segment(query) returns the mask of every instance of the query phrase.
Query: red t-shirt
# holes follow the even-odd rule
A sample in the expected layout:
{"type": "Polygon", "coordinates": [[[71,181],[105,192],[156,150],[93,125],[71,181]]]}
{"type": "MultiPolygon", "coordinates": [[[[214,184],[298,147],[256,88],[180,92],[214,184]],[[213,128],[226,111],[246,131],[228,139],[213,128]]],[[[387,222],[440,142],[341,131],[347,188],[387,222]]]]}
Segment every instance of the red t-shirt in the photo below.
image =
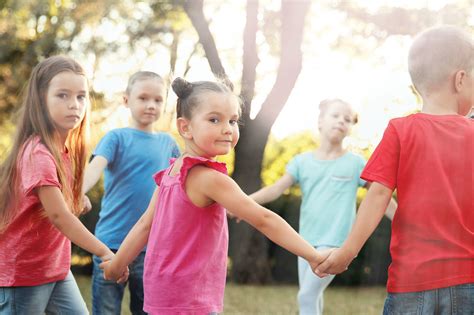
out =
{"type": "MultiPolygon", "coordinates": [[[[0,236],[0,287],[23,286],[31,286],[44,284],[65,279],[70,267],[71,243],[59,230],[54,227],[48,218],[44,216],[44,211],[37,194],[37,188],[41,186],[54,186],[61,187],[58,178],[57,171],[53,156],[38,138],[34,138],[25,144],[23,152],[17,163],[18,177],[20,181],[19,200],[18,207],[12,222],[0,236]]],[[[68,157],[65,153],[63,157],[70,173],[70,165],[68,157]]]]}
{"type": "Polygon", "coordinates": [[[392,223],[391,252],[392,262],[389,268],[387,290],[392,293],[421,291],[474,282],[474,185],[473,181],[474,147],[474,121],[458,115],[445,115],[441,116],[418,113],[406,117],[391,120],[380,143],[367,164],[361,176],[365,180],[382,184],[392,189],[397,189],[398,207],[392,223]]]}

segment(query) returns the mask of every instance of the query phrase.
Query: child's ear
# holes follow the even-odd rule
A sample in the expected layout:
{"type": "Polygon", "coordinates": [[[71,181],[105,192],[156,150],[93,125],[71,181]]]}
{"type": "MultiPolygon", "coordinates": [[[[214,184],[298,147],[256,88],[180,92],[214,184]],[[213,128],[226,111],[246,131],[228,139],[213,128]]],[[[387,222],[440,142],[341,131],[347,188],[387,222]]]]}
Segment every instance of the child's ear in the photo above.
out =
{"type": "Polygon", "coordinates": [[[126,94],[124,94],[122,98],[123,98],[123,102],[126,107],[128,107],[128,95],[126,94]]]}
{"type": "Polygon", "coordinates": [[[178,117],[176,122],[177,124],[177,128],[180,135],[185,139],[191,140],[192,139],[192,135],[191,130],[190,121],[185,118],[181,117],[179,119],[178,117]]]}
{"type": "Polygon", "coordinates": [[[466,82],[466,78],[467,74],[466,71],[462,70],[460,70],[456,72],[454,76],[454,85],[455,91],[459,93],[468,82],[466,82]]]}

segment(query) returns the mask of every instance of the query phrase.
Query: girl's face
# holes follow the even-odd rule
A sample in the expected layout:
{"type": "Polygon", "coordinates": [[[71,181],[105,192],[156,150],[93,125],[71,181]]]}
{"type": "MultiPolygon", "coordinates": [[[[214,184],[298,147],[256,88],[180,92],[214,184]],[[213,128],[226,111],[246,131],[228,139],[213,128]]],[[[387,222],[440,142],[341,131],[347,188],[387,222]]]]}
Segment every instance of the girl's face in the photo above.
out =
{"type": "Polygon", "coordinates": [[[146,131],[152,131],[152,124],[159,119],[163,105],[164,100],[165,88],[163,82],[160,80],[151,78],[149,79],[137,80],[133,85],[129,94],[129,95],[124,96],[124,104],[130,108],[132,119],[132,126],[138,129],[146,131]]]}
{"type": "Polygon", "coordinates": [[[46,104],[51,118],[61,136],[67,137],[69,131],[77,127],[81,122],[86,112],[87,107],[89,104],[88,84],[86,78],[82,75],[77,74],[69,71],[65,71],[59,73],[53,77],[49,84],[46,96],[46,104]]]}
{"type": "Polygon", "coordinates": [[[218,155],[223,155],[228,154],[237,143],[239,138],[239,129],[238,124],[240,109],[239,103],[234,97],[221,93],[209,92],[202,96],[205,100],[193,111],[191,120],[187,123],[184,134],[182,133],[187,140],[187,149],[190,153],[209,158],[213,158],[218,155]]]}
{"type": "Polygon", "coordinates": [[[346,104],[339,102],[328,104],[328,108],[322,113],[319,119],[319,129],[322,137],[326,138],[332,142],[341,142],[346,137],[350,130],[354,122],[355,118],[351,108],[346,104]]]}

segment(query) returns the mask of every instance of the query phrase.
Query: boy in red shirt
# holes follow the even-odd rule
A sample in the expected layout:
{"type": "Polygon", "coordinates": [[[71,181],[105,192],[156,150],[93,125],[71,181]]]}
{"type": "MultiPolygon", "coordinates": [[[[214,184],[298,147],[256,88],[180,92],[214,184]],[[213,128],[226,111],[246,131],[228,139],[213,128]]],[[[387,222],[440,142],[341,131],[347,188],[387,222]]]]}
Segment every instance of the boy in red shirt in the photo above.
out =
{"type": "Polygon", "coordinates": [[[392,235],[390,248],[392,260],[389,270],[387,287],[388,295],[384,308],[384,314],[474,314],[474,121],[466,117],[473,105],[474,75],[474,45],[472,36],[457,28],[450,26],[442,26],[426,30],[416,37],[410,50],[408,60],[410,76],[415,87],[423,99],[422,112],[391,120],[380,143],[367,164],[361,176],[365,180],[373,183],[359,209],[356,221],[348,238],[341,248],[333,251],[326,261],[317,267],[316,273],[321,276],[343,272],[354,258],[380,221],[394,190],[397,189],[398,207],[392,222],[392,235]]]}

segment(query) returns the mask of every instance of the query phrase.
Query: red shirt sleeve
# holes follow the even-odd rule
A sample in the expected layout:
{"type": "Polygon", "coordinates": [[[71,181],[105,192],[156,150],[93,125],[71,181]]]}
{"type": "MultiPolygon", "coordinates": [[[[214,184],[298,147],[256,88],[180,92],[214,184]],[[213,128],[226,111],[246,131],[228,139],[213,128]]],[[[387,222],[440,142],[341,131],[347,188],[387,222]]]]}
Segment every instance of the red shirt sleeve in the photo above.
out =
{"type": "Polygon", "coordinates": [[[61,190],[61,185],[58,178],[56,164],[52,155],[44,145],[38,141],[33,140],[27,144],[21,157],[19,163],[19,171],[21,186],[21,190],[25,196],[32,192],[36,188],[43,186],[58,186],[61,190]]]}
{"type": "Polygon", "coordinates": [[[391,120],[385,131],[381,141],[367,163],[360,177],[366,181],[379,183],[393,190],[397,187],[397,177],[400,155],[400,141],[396,128],[391,120]]]}

